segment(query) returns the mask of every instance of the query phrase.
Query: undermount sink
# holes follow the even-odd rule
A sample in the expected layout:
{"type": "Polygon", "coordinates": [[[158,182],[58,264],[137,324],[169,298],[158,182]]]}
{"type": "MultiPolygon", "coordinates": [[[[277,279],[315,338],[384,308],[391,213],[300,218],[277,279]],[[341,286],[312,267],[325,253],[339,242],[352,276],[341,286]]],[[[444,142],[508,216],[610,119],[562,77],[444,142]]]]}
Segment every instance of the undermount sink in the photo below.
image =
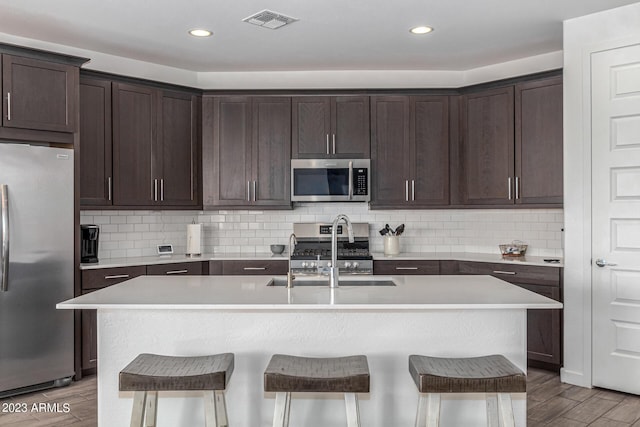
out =
{"type": "MultiPolygon", "coordinates": [[[[396,284],[391,280],[387,278],[382,278],[378,279],[372,278],[368,278],[364,279],[339,279],[339,287],[354,286],[396,286],[396,284]]],[[[305,286],[322,286],[329,287],[329,279],[308,279],[304,278],[296,279],[292,282],[294,287],[305,286]]],[[[266,286],[287,286],[287,278],[273,278],[266,286]]]]}

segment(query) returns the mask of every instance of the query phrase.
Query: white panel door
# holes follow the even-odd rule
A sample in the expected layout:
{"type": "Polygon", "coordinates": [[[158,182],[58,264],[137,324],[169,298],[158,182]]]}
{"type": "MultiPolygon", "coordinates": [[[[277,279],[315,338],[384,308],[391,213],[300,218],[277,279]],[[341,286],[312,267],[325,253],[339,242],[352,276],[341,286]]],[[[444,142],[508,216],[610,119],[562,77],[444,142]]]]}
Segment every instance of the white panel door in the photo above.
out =
{"type": "Polygon", "coordinates": [[[592,228],[593,330],[592,344],[593,358],[593,385],[640,395],[640,45],[633,45],[592,54],[591,60],[592,76],[592,228]]]}

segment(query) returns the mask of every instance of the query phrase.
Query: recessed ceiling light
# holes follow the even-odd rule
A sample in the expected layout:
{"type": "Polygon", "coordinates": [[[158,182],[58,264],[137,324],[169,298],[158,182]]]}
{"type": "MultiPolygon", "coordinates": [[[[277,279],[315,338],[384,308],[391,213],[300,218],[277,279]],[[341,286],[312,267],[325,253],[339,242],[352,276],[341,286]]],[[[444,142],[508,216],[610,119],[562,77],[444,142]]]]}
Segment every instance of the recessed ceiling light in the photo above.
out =
{"type": "Polygon", "coordinates": [[[204,29],[191,29],[193,30],[189,30],[189,34],[196,37],[207,37],[212,35],[212,32],[208,30],[204,29]]]}
{"type": "Polygon", "coordinates": [[[433,28],[428,26],[418,26],[410,29],[410,32],[413,34],[425,34],[429,33],[433,31],[433,28]]]}

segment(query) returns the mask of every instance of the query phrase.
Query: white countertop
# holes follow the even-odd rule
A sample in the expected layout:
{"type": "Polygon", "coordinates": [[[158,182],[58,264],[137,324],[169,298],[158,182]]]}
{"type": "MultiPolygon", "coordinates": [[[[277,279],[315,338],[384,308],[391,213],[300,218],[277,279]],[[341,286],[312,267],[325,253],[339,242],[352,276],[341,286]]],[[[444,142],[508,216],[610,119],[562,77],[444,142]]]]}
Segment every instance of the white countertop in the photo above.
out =
{"type": "MultiPolygon", "coordinates": [[[[195,310],[250,310],[267,311],[290,310],[434,310],[469,309],[539,309],[562,308],[560,303],[490,276],[375,276],[375,280],[392,279],[398,286],[343,286],[333,290],[326,286],[297,286],[291,289],[281,286],[267,286],[272,277],[266,276],[142,276],[57,304],[58,309],[140,309],[195,310]]],[[[371,280],[372,276],[350,276],[347,280],[371,280]]],[[[295,280],[299,282],[315,278],[306,276],[295,280]]]]}
{"type": "MultiPolygon", "coordinates": [[[[96,263],[85,263],[80,265],[81,270],[97,269],[143,265],[163,264],[217,260],[243,260],[247,261],[264,260],[288,260],[286,252],[280,255],[273,255],[269,253],[247,254],[236,253],[212,254],[203,254],[198,257],[188,257],[184,255],[173,255],[121,258],[103,259],[96,263]]],[[[425,252],[403,253],[392,256],[386,256],[382,253],[372,253],[374,260],[446,260],[469,261],[543,266],[554,267],[563,267],[563,258],[551,257],[526,256],[519,258],[504,258],[499,254],[455,252],[425,252]],[[550,263],[543,261],[549,258],[559,259],[560,263],[550,263]]]]}

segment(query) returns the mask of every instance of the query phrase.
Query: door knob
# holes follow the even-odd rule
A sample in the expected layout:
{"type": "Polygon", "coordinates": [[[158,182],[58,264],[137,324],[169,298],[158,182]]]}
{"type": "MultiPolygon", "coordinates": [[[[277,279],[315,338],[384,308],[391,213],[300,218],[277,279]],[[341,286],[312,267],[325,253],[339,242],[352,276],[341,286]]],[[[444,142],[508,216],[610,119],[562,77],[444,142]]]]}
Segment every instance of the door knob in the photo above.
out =
{"type": "Polygon", "coordinates": [[[606,261],[605,259],[600,258],[595,260],[595,264],[599,267],[612,266],[617,266],[617,264],[615,263],[611,263],[606,261]]]}

